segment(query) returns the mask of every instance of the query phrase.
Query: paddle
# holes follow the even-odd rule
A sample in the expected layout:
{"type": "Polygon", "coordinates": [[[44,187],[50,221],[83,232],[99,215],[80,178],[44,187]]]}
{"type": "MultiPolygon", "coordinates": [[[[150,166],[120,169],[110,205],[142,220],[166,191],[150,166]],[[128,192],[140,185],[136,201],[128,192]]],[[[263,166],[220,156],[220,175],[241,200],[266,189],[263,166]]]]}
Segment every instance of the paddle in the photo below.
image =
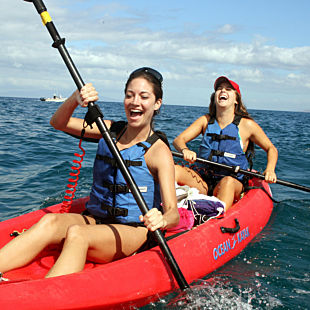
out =
{"type": "MultiPolygon", "coordinates": [[[[103,116],[98,106],[92,102],[88,104],[88,113],[90,114],[90,118],[95,122],[117,163],[119,168],[121,171],[143,215],[145,215],[149,210],[144,199],[139,190],[119,151],[114,143],[106,126],[102,118],[103,116]]],[[[67,50],[64,44],[66,39],[60,37],[42,0],[23,0],[29,2],[33,2],[34,6],[41,17],[43,23],[48,30],[54,42],[52,46],[58,49],[76,85],[79,90],[85,85],[67,50]]],[[[167,244],[161,231],[157,230],[153,233],[168,264],[179,286],[183,290],[190,288],[184,277],[167,244]]]]}
{"type": "MultiPolygon", "coordinates": [[[[236,173],[241,173],[248,176],[254,177],[265,180],[265,176],[263,174],[257,173],[251,171],[240,169],[240,167],[238,166],[229,166],[224,164],[218,163],[200,158],[196,158],[196,162],[212,166],[230,171],[236,173]]],[[[308,192],[310,192],[310,188],[302,185],[300,185],[283,180],[277,179],[276,184],[278,184],[294,188],[300,190],[308,192]]],[[[172,151],[172,155],[183,159],[183,154],[181,153],[176,152],[172,151]]]]}

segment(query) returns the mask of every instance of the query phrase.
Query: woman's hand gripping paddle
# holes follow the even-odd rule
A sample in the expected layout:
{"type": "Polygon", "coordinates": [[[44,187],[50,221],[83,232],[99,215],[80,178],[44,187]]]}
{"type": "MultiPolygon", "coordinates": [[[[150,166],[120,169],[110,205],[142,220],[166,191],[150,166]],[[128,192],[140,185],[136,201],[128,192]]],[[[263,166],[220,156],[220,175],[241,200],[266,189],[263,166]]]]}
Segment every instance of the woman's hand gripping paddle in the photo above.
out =
{"type": "MultiPolygon", "coordinates": [[[[242,169],[238,166],[230,166],[223,164],[218,163],[200,158],[196,158],[196,162],[226,170],[227,170],[234,173],[239,173],[243,174],[247,176],[254,177],[264,180],[265,176],[262,174],[242,169]]],[[[302,185],[300,185],[283,180],[277,179],[276,184],[278,184],[294,188],[300,190],[308,192],[310,192],[310,188],[302,185]]],[[[172,151],[172,155],[183,159],[183,154],[181,153],[176,152],[172,151]]]]}

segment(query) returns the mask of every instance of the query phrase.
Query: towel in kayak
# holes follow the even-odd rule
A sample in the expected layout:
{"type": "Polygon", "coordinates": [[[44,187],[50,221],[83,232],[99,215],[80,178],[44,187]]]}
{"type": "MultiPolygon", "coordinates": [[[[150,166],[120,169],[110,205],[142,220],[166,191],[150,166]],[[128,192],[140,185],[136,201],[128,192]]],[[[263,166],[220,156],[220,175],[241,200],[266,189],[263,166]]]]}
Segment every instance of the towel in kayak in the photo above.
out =
{"type": "Polygon", "coordinates": [[[174,227],[167,230],[169,232],[176,233],[192,229],[194,226],[199,225],[211,219],[223,216],[225,208],[225,203],[213,196],[209,196],[205,195],[199,193],[198,189],[187,186],[180,186],[176,183],[176,193],[178,204],[178,209],[180,217],[180,220],[178,225],[174,227]]]}

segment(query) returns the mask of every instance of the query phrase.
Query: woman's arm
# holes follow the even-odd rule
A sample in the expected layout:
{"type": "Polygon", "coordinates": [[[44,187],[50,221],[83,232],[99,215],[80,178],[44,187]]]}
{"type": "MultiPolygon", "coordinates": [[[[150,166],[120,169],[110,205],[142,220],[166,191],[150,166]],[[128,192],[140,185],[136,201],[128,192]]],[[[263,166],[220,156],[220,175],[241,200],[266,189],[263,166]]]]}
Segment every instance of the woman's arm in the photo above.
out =
{"type": "Polygon", "coordinates": [[[144,217],[142,215],[140,218],[149,230],[153,231],[159,228],[162,229],[167,229],[176,226],[179,222],[179,213],[177,208],[177,204],[175,187],[174,164],[171,152],[164,142],[158,140],[146,154],[145,158],[148,166],[152,174],[158,181],[160,186],[162,203],[163,205],[163,214],[155,208],[151,209],[144,217]]]}
{"type": "Polygon", "coordinates": [[[242,119],[245,120],[246,127],[249,134],[249,139],[262,148],[267,154],[267,163],[266,168],[263,174],[265,175],[265,180],[269,183],[275,183],[277,179],[276,176],[275,171],[276,163],[277,165],[278,153],[277,148],[274,146],[261,127],[254,121],[249,119],[242,119]]]}
{"type": "Polygon", "coordinates": [[[184,159],[192,163],[195,162],[195,161],[197,157],[196,153],[190,150],[189,149],[186,144],[194,139],[199,135],[204,133],[206,129],[208,123],[208,119],[206,115],[204,115],[199,118],[186,129],[178,136],[174,139],[173,144],[174,146],[178,151],[183,153],[184,159]]]}
{"type": "MultiPolygon", "coordinates": [[[[77,90],[60,106],[51,118],[50,123],[55,129],[59,130],[75,135],[79,136],[83,127],[84,120],[79,118],[71,117],[75,110],[79,105],[86,108],[89,102],[94,102],[98,100],[98,94],[94,87],[89,83],[82,88],[80,92],[77,90]]],[[[95,123],[92,130],[89,126],[85,129],[85,137],[100,139],[101,135],[95,123]]],[[[105,121],[110,128],[111,121],[105,121]]]]}

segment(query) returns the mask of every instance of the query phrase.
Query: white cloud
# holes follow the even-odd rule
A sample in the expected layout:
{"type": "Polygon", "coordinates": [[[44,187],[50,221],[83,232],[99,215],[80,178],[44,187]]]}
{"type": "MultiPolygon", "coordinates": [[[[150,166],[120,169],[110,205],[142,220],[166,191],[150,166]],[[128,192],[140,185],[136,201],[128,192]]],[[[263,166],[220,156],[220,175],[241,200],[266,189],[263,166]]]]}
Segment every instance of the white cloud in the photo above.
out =
{"type": "MultiPolygon", "coordinates": [[[[66,45],[85,81],[92,81],[101,88],[100,91],[112,98],[121,99],[123,94],[119,92],[130,71],[136,67],[147,65],[156,67],[163,72],[166,83],[173,89],[187,90],[189,84],[193,89],[189,99],[186,92],[178,98],[172,94],[168,98],[171,103],[198,104],[204,101],[205,93],[199,94],[195,89],[212,91],[212,84],[215,77],[221,73],[236,79],[243,89],[259,84],[262,90],[272,86],[291,89],[293,96],[298,90],[297,86],[303,81],[303,87],[309,88],[310,74],[310,46],[301,46],[288,48],[271,45],[267,39],[257,34],[253,35],[251,42],[228,39],[227,35],[238,32],[239,26],[225,23],[217,29],[218,38],[214,33],[202,31],[200,33],[180,30],[168,31],[147,26],[148,15],[132,11],[116,3],[101,7],[90,7],[86,10],[75,8],[71,10],[65,8],[66,2],[50,1],[49,8],[55,17],[54,22],[61,36],[66,37],[66,45]]],[[[56,88],[69,95],[73,89],[73,84],[57,51],[51,47],[52,41],[33,6],[22,1],[16,3],[15,10],[8,1],[1,4],[0,16],[2,23],[0,30],[1,43],[0,58],[0,83],[7,86],[0,90],[0,95],[24,96],[42,96],[56,88]]],[[[87,0],[78,2],[88,6],[87,0]]]]}
{"type": "Polygon", "coordinates": [[[218,28],[217,32],[219,33],[226,34],[230,34],[235,32],[236,30],[236,26],[230,24],[226,24],[218,28]]]}

